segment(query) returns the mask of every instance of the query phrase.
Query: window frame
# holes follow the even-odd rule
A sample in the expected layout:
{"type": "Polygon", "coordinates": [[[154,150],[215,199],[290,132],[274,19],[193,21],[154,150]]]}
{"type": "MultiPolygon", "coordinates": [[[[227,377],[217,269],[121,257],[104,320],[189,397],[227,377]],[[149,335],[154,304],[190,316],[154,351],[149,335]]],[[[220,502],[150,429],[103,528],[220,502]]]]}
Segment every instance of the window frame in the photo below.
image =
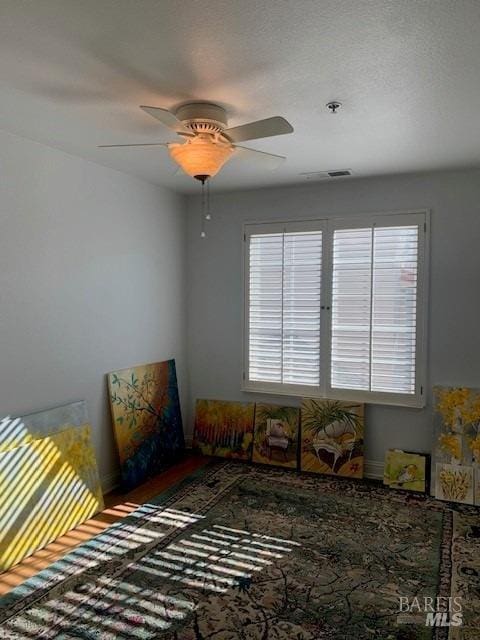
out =
{"type": "Polygon", "coordinates": [[[243,266],[242,270],[243,280],[242,348],[243,360],[241,388],[244,392],[296,397],[326,398],[405,407],[421,408],[425,406],[427,371],[427,335],[430,252],[430,210],[418,210],[372,213],[357,213],[346,216],[332,216],[298,220],[246,221],[243,225],[243,266]],[[399,226],[418,224],[418,261],[416,323],[415,394],[341,389],[331,387],[331,335],[333,263],[332,255],[334,230],[345,228],[350,228],[399,226]],[[249,380],[249,238],[257,233],[280,233],[313,230],[322,232],[322,265],[320,331],[320,386],[315,386],[265,382],[249,380]]]}

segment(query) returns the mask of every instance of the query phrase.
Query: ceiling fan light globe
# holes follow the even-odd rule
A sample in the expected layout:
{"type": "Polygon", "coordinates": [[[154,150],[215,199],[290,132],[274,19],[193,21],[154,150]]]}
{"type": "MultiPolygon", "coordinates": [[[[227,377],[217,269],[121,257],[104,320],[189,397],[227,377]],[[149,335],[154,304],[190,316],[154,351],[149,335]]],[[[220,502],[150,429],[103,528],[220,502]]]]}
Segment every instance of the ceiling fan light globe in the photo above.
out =
{"type": "Polygon", "coordinates": [[[186,174],[192,177],[203,176],[213,177],[231,157],[234,150],[232,146],[223,142],[217,142],[211,139],[198,136],[182,144],[178,143],[172,143],[168,145],[169,152],[171,157],[182,169],[186,174]]]}

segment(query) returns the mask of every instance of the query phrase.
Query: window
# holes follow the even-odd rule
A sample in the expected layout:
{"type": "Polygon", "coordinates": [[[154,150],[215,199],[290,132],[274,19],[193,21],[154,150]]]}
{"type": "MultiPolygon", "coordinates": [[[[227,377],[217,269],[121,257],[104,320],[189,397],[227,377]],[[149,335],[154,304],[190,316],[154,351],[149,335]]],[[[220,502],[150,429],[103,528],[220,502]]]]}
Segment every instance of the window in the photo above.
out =
{"type": "Polygon", "coordinates": [[[371,402],[423,406],[425,265],[427,213],[415,213],[289,223],[245,225],[246,256],[245,355],[244,389],[250,391],[364,400],[371,402]]]}

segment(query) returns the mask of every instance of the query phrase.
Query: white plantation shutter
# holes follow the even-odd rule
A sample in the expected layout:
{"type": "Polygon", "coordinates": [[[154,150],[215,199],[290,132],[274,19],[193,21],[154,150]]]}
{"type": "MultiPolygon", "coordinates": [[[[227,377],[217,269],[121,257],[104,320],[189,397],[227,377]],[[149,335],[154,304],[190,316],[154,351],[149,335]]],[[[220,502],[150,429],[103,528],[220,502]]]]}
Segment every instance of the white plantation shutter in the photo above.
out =
{"type": "Polygon", "coordinates": [[[386,392],[411,394],[415,393],[416,371],[417,282],[418,276],[418,226],[413,226],[374,228],[372,307],[371,371],[371,390],[386,392]]]}
{"type": "Polygon", "coordinates": [[[291,230],[285,228],[278,232],[257,232],[255,228],[249,236],[248,259],[249,270],[248,275],[248,381],[265,383],[272,386],[281,385],[293,388],[308,386],[318,387],[320,383],[320,311],[322,255],[322,230],[291,230]]]}
{"type": "Polygon", "coordinates": [[[343,229],[334,231],[332,299],[331,387],[369,390],[370,332],[371,297],[371,279],[372,234],[371,229],[343,229]]]}
{"type": "Polygon", "coordinates": [[[266,234],[254,236],[250,239],[250,271],[249,286],[250,294],[249,317],[249,380],[282,383],[282,302],[283,262],[283,234],[266,234]]]}
{"type": "Polygon", "coordinates": [[[286,383],[318,386],[320,381],[320,320],[322,253],[322,231],[314,232],[296,232],[284,234],[284,270],[283,293],[283,378],[282,382],[286,383]]]}
{"type": "Polygon", "coordinates": [[[419,225],[391,226],[374,226],[368,228],[336,229],[333,236],[331,388],[403,394],[414,394],[416,386],[416,365],[417,297],[419,225]]]}
{"type": "Polygon", "coordinates": [[[271,225],[253,224],[246,227],[246,241],[245,390],[357,400],[375,403],[423,406],[424,350],[424,309],[425,305],[427,213],[414,213],[293,223],[271,225]]]}

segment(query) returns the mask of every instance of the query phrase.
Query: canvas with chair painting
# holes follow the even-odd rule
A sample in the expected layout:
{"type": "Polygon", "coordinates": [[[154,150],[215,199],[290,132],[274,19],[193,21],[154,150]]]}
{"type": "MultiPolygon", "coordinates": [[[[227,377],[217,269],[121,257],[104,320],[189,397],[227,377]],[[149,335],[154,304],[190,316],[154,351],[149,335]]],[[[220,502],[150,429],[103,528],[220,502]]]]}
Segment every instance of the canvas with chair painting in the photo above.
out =
{"type": "Polygon", "coordinates": [[[297,468],[298,437],[300,410],[296,407],[257,403],[255,410],[254,442],[252,460],[254,462],[291,468],[297,468]]]}

